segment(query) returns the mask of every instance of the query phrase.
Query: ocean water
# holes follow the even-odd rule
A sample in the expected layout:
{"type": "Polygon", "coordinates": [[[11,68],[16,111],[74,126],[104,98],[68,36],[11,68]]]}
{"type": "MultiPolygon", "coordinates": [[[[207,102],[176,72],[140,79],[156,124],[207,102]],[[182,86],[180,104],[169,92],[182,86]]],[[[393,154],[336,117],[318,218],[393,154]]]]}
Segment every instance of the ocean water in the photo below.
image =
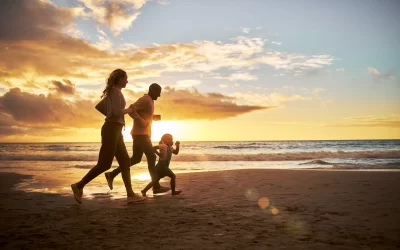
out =
{"type": "MultiPolygon", "coordinates": [[[[350,141],[251,141],[245,142],[241,141],[231,142],[181,142],[181,147],[179,155],[173,156],[170,167],[175,173],[186,172],[243,169],[335,169],[358,170],[393,170],[400,169],[400,140],[352,140],[350,141]]],[[[69,184],[77,181],[92,167],[96,164],[100,143],[0,143],[0,172],[15,172],[34,176],[31,180],[22,183],[16,188],[28,191],[32,191],[66,193],[70,192],[69,184]]],[[[137,190],[150,180],[147,170],[145,155],[141,163],[131,168],[132,181],[137,190]]],[[[107,187],[102,177],[98,177],[92,186],[91,193],[102,192],[107,187]]],[[[132,153],[132,142],[126,142],[128,153],[132,153]]],[[[121,184],[117,192],[123,192],[122,180],[117,178],[116,182],[121,184]]],[[[113,168],[119,165],[114,160],[113,168]]]]}

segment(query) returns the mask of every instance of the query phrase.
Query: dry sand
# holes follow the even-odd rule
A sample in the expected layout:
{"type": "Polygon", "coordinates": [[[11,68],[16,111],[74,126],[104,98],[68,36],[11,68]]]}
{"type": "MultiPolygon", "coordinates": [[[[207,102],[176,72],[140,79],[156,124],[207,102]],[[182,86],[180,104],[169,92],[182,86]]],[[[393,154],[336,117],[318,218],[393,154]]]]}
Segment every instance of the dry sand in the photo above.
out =
{"type": "Polygon", "coordinates": [[[22,179],[31,177],[10,173],[0,173],[0,249],[7,249],[400,249],[400,172],[332,171],[300,170],[239,170],[231,171],[177,174],[178,187],[184,191],[181,196],[173,197],[168,194],[151,198],[142,204],[126,205],[124,200],[112,200],[108,197],[86,200],[79,206],[71,196],[16,191],[11,188],[22,179]]]}

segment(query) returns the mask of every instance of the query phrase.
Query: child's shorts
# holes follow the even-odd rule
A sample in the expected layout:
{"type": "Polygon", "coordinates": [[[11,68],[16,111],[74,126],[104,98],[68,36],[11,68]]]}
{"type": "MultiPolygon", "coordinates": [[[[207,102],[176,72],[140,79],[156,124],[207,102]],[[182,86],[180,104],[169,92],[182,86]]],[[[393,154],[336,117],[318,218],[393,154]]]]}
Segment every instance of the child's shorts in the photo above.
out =
{"type": "Polygon", "coordinates": [[[161,166],[157,166],[157,171],[159,179],[160,178],[164,178],[164,177],[173,175],[173,174],[172,170],[168,167],[161,166]]]}

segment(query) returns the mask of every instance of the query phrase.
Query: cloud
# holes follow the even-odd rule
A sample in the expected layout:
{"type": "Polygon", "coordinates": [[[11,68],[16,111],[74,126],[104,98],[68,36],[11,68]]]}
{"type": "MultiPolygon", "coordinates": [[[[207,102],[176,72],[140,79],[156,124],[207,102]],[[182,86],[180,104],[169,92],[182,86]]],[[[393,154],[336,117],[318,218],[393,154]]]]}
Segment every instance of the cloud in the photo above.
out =
{"type": "Polygon", "coordinates": [[[346,70],[343,68],[337,68],[336,71],[339,72],[344,72],[346,70]]]}
{"type": "Polygon", "coordinates": [[[128,30],[140,14],[137,10],[143,7],[147,0],[112,0],[107,1],[97,0],[78,0],[81,2],[90,10],[89,15],[94,19],[101,24],[104,24],[108,26],[115,36],[119,35],[123,31],[128,30]]]}
{"type": "Polygon", "coordinates": [[[277,104],[283,102],[291,101],[304,100],[310,100],[313,98],[311,97],[307,97],[300,95],[297,94],[293,95],[289,95],[281,93],[271,93],[269,96],[272,102],[277,104]]]}
{"type": "Polygon", "coordinates": [[[60,8],[50,4],[35,0],[29,1],[16,0],[14,1],[0,1],[0,56],[9,60],[0,60],[0,72],[5,72],[8,78],[24,78],[23,74],[33,74],[49,76],[85,77],[84,67],[87,62],[87,58],[103,58],[107,55],[93,46],[88,42],[84,40],[64,34],[61,30],[73,24],[73,14],[71,10],[67,8],[60,8]]]}
{"type": "MultiPolygon", "coordinates": [[[[69,130],[75,128],[99,128],[104,120],[104,118],[94,107],[98,99],[94,101],[82,98],[75,93],[75,97],[71,100],[63,98],[63,95],[43,94],[34,94],[22,91],[18,88],[12,88],[0,98],[0,136],[32,133],[30,134],[41,133],[47,130],[47,135],[51,136],[53,132],[62,129],[69,130]]],[[[211,120],[224,119],[259,110],[263,110],[273,108],[265,105],[239,105],[236,98],[218,93],[201,93],[195,88],[188,90],[165,87],[162,93],[162,97],[156,102],[156,109],[158,113],[162,114],[164,120],[211,120]]],[[[51,82],[52,86],[56,88],[59,93],[66,93],[71,94],[73,84],[67,80],[63,80],[64,83],[56,81],[51,82]]],[[[143,94],[125,88],[124,92],[127,103],[132,103],[143,94]]]]}
{"type": "Polygon", "coordinates": [[[27,1],[21,0],[5,0],[0,2],[0,22],[1,40],[16,41],[26,39],[41,39],[55,36],[58,31],[72,24],[73,18],[73,13],[71,9],[57,7],[51,4],[36,0],[27,1]]]}
{"type": "Polygon", "coordinates": [[[395,115],[387,116],[379,116],[371,115],[367,116],[349,117],[345,118],[345,119],[350,121],[350,122],[325,125],[328,127],[377,127],[396,128],[400,128],[400,115],[396,114],[395,115]]]}
{"type": "Polygon", "coordinates": [[[223,79],[231,81],[239,81],[237,80],[248,81],[257,80],[258,78],[259,77],[250,74],[246,72],[238,72],[240,73],[236,73],[229,75],[218,75],[214,77],[217,79],[223,79]]]}
{"type": "Polygon", "coordinates": [[[188,88],[196,86],[202,83],[201,82],[200,80],[179,80],[181,81],[177,81],[175,85],[173,85],[173,87],[178,88],[188,88]]]}
{"type": "Polygon", "coordinates": [[[242,28],[242,32],[248,34],[251,30],[251,28],[242,28]]]}
{"type": "Polygon", "coordinates": [[[326,89],[322,88],[314,88],[311,90],[313,95],[315,96],[319,96],[319,93],[326,91],[328,91],[326,89]]]}
{"type": "Polygon", "coordinates": [[[252,38],[240,36],[232,39],[228,43],[209,41],[193,41],[192,43],[182,44],[155,45],[151,47],[148,47],[136,50],[131,57],[131,62],[137,62],[146,67],[157,66],[163,69],[163,71],[188,72],[210,72],[223,69],[235,70],[252,69],[257,68],[262,64],[268,65],[278,70],[285,71],[288,73],[299,75],[305,72],[320,69],[333,63],[334,57],[327,55],[315,55],[309,56],[297,54],[273,51],[265,52],[263,39],[259,38],[252,38]]]}
{"type": "Polygon", "coordinates": [[[230,87],[228,85],[224,84],[220,84],[219,87],[221,88],[225,88],[230,87]]]}
{"type": "Polygon", "coordinates": [[[23,92],[19,88],[15,88],[0,97],[0,110],[3,115],[7,115],[12,117],[14,121],[25,127],[41,125],[58,128],[67,127],[83,128],[87,127],[91,127],[99,123],[102,119],[102,117],[98,115],[94,108],[95,104],[93,102],[86,100],[79,100],[72,102],[53,95],[39,95],[23,92]]]}
{"type": "MultiPolygon", "coordinates": [[[[166,72],[190,72],[203,74],[223,70],[234,71],[231,75],[222,76],[232,81],[237,80],[252,80],[257,77],[243,72],[266,65],[286,74],[300,74],[332,64],[334,57],[327,55],[307,55],[265,50],[263,38],[239,36],[226,41],[216,41],[200,40],[184,43],[158,44],[142,47],[133,44],[113,45],[102,27],[97,29],[99,39],[98,43],[92,43],[79,37],[71,36],[65,33],[65,27],[74,26],[74,16],[76,11],[70,8],[63,8],[37,0],[27,1],[15,0],[11,6],[9,1],[0,1],[0,57],[8,59],[0,61],[0,86],[11,86],[26,90],[32,90],[36,88],[48,88],[45,84],[54,79],[68,79],[79,85],[84,85],[89,82],[93,85],[104,79],[114,69],[115,65],[126,70],[129,75],[129,79],[140,79],[160,76],[166,72]],[[19,21],[22,15],[24,25],[19,21]]],[[[107,5],[112,13],[122,11],[121,5],[131,4],[129,8],[140,9],[147,1],[137,1],[119,0],[113,1],[81,0],[91,10],[90,15],[101,15],[105,19],[107,5]]],[[[113,14],[109,14],[109,22],[114,22],[113,14]]]]}
{"type": "Polygon", "coordinates": [[[277,92],[273,92],[268,94],[249,92],[245,93],[241,92],[236,92],[230,95],[231,97],[237,98],[241,104],[258,105],[265,105],[269,107],[275,107],[275,108],[286,102],[304,100],[310,100],[314,98],[310,96],[306,96],[298,95],[299,94],[290,95],[283,93],[277,92]]]}
{"type": "MultiPolygon", "coordinates": [[[[28,1],[16,0],[12,6],[6,1],[1,2],[0,15],[1,25],[0,48],[0,57],[9,59],[0,61],[0,79],[4,83],[11,79],[28,82],[47,81],[56,78],[65,78],[73,80],[89,78],[93,80],[103,79],[114,69],[112,65],[118,65],[127,71],[131,79],[138,79],[159,76],[165,72],[211,72],[223,69],[238,71],[229,77],[230,79],[239,78],[243,80],[249,80],[255,77],[247,75],[240,75],[242,71],[257,68],[264,64],[273,67],[278,70],[289,71],[296,73],[316,68],[321,68],[332,63],[333,57],[325,55],[308,56],[281,52],[265,51],[263,39],[240,36],[226,42],[216,41],[199,40],[186,43],[156,44],[145,47],[140,47],[130,44],[114,47],[104,31],[99,28],[97,31],[99,35],[99,42],[94,44],[78,37],[73,37],[63,33],[63,28],[74,24],[74,10],[63,8],[36,0],[28,1]],[[22,13],[25,25],[20,25],[19,18],[22,13]]],[[[106,19],[106,14],[95,8],[99,6],[105,10],[107,1],[82,0],[92,11],[91,15],[103,14],[106,19]]],[[[133,1],[112,1],[113,5],[108,5],[111,13],[123,11],[118,4],[133,3],[133,1]]],[[[146,1],[134,3],[135,8],[140,8],[146,1]]],[[[107,20],[118,23],[112,13],[107,20]]],[[[30,83],[15,85],[25,89],[30,83]]]]}
{"type": "Polygon", "coordinates": [[[269,65],[279,70],[284,70],[295,75],[300,75],[305,72],[309,72],[317,69],[321,69],[326,66],[332,64],[334,60],[334,57],[327,55],[317,55],[309,56],[298,54],[289,53],[273,51],[272,52],[268,52],[264,55],[256,59],[261,63],[269,65]]]}
{"type": "Polygon", "coordinates": [[[369,67],[368,66],[367,70],[369,74],[378,79],[386,80],[389,79],[395,79],[393,72],[389,71],[382,73],[375,68],[369,67]]]}
{"type": "MultiPolygon", "coordinates": [[[[224,119],[259,110],[274,108],[266,105],[241,105],[237,103],[243,101],[233,96],[229,96],[214,92],[210,93],[200,93],[196,88],[188,89],[180,89],[166,86],[163,90],[161,96],[155,104],[157,112],[163,115],[163,120],[176,120],[174,119],[183,120],[209,120],[224,119]]],[[[142,95],[132,91],[127,99],[131,98],[134,100],[142,95]]]]}
{"type": "Polygon", "coordinates": [[[170,3],[170,2],[165,0],[162,0],[158,1],[159,4],[164,5],[169,5],[170,3]]]}
{"type": "Polygon", "coordinates": [[[63,80],[64,83],[63,83],[59,81],[54,81],[56,80],[51,81],[51,86],[49,86],[49,89],[55,90],[57,93],[67,95],[74,95],[76,90],[75,87],[75,85],[70,81],[66,79],[63,80]]]}
{"type": "Polygon", "coordinates": [[[138,19],[137,18],[140,14],[140,12],[138,12],[130,14],[125,13],[125,9],[120,5],[113,3],[106,7],[106,10],[105,19],[110,28],[113,32],[114,35],[116,36],[121,32],[130,28],[134,20],[138,19]]]}
{"type": "Polygon", "coordinates": [[[185,89],[179,89],[168,87],[164,87],[161,96],[157,101],[155,105],[156,107],[156,112],[162,114],[164,120],[213,120],[222,119],[239,116],[239,115],[259,110],[264,110],[274,108],[266,105],[240,105],[236,103],[239,101],[236,97],[224,95],[219,93],[200,93],[197,89],[193,88],[191,90],[185,89]]]}
{"type": "Polygon", "coordinates": [[[96,47],[96,48],[102,51],[104,51],[112,49],[113,44],[112,43],[108,38],[102,35],[99,35],[98,38],[99,39],[97,43],[93,45],[96,47]]]}
{"type": "Polygon", "coordinates": [[[271,44],[278,45],[278,46],[282,44],[281,42],[271,41],[271,44]]]}
{"type": "Polygon", "coordinates": [[[367,70],[370,74],[378,76],[380,75],[380,73],[377,69],[370,67],[369,66],[367,70]]]}

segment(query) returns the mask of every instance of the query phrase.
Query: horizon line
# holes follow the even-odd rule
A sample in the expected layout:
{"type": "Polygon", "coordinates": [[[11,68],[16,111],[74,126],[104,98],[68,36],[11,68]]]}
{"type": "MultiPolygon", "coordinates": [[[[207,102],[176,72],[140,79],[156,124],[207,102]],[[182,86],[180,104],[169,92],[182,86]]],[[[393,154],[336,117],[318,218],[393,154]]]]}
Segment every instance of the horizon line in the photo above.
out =
{"type": "MultiPolygon", "coordinates": [[[[391,139],[306,139],[284,140],[180,140],[178,141],[185,142],[274,142],[295,141],[385,141],[396,140],[400,140],[400,138],[395,138],[391,139]]],[[[38,142],[30,141],[21,142],[3,141],[5,142],[0,141],[0,144],[15,144],[22,143],[20,144],[34,143],[38,144],[53,143],[101,143],[101,141],[79,141],[75,142],[67,141],[60,141],[38,142]]],[[[152,140],[152,142],[157,142],[160,140],[152,140]]],[[[132,142],[131,140],[129,141],[124,141],[127,142],[132,142]]]]}

